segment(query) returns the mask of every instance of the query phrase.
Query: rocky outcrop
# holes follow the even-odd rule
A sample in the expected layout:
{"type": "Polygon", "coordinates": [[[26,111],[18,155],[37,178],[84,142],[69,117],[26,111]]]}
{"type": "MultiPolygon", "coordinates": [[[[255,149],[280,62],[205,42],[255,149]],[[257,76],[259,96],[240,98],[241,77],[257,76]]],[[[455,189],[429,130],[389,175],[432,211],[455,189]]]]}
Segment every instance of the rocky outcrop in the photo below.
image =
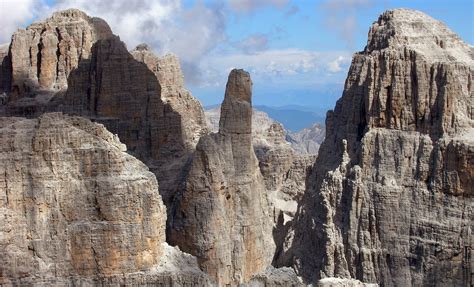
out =
{"type": "Polygon", "coordinates": [[[90,17],[81,11],[73,9],[54,13],[51,17],[44,21],[33,23],[24,30],[19,30],[13,35],[10,47],[9,58],[11,65],[11,85],[8,90],[12,99],[18,99],[26,97],[38,90],[47,91],[56,91],[66,89],[69,74],[78,66],[81,60],[89,58],[92,45],[98,40],[110,37],[112,33],[106,22],[99,18],[90,17]]]}
{"type": "Polygon", "coordinates": [[[164,103],[169,105],[174,111],[181,115],[181,128],[183,135],[183,140],[186,147],[191,149],[195,148],[200,136],[207,133],[204,111],[200,102],[195,98],[191,94],[185,87],[184,82],[184,78],[178,58],[174,55],[168,54],[162,57],[157,57],[152,51],[150,47],[145,44],[141,44],[134,49],[131,53],[136,60],[145,63],[150,70],[156,75],[161,87],[161,98],[164,103]]]}
{"type": "MultiPolygon", "coordinates": [[[[287,141],[289,132],[285,130],[283,126],[271,118],[264,112],[254,109],[252,110],[252,141],[255,153],[259,162],[260,170],[264,178],[267,191],[275,209],[274,212],[275,222],[276,224],[280,215],[285,217],[285,223],[290,220],[296,211],[297,202],[303,195],[305,188],[305,182],[306,176],[315,160],[315,156],[309,155],[299,155],[287,141]]],[[[208,125],[211,131],[217,131],[219,126],[220,107],[211,109],[205,111],[206,119],[208,125]]]]}
{"type": "Polygon", "coordinates": [[[264,182],[258,167],[258,162],[252,147],[252,118],[251,95],[252,82],[248,73],[242,70],[233,70],[229,76],[220,119],[219,132],[201,137],[197,146],[186,181],[185,189],[182,193],[171,230],[171,243],[180,246],[183,250],[196,256],[203,271],[215,278],[219,286],[235,285],[249,281],[253,275],[262,271],[271,263],[273,252],[273,240],[271,234],[272,224],[264,182]]]}
{"type": "Polygon", "coordinates": [[[306,154],[313,155],[317,155],[319,148],[325,137],[325,127],[319,124],[315,124],[308,128],[305,128],[297,132],[293,132],[289,131],[286,136],[286,140],[290,143],[294,151],[298,154],[304,155],[306,154]]]}
{"type": "Polygon", "coordinates": [[[156,57],[147,47],[141,45],[131,54],[117,36],[113,35],[108,26],[103,20],[90,17],[80,11],[72,9],[55,13],[44,21],[32,24],[25,30],[20,30],[13,35],[7,60],[11,60],[11,71],[12,81],[5,94],[6,104],[0,106],[0,115],[14,116],[35,117],[45,112],[57,111],[89,118],[104,124],[113,133],[118,135],[121,141],[126,144],[129,152],[144,162],[156,175],[160,183],[160,192],[166,205],[172,210],[171,202],[177,189],[183,181],[184,170],[200,135],[207,132],[201,105],[184,87],[184,83],[178,60],[174,56],[156,57]]]}
{"type": "Polygon", "coordinates": [[[56,114],[47,114],[37,119],[1,118],[0,136],[2,151],[0,155],[3,163],[0,168],[2,222],[0,231],[1,237],[1,284],[9,283],[11,278],[30,277],[42,278],[101,275],[110,275],[144,270],[158,263],[163,251],[161,245],[165,240],[164,230],[166,213],[159,194],[156,179],[146,166],[125,152],[125,146],[102,126],[94,124],[82,118],[71,118],[56,114]]]}
{"type": "Polygon", "coordinates": [[[269,266],[264,272],[254,275],[250,281],[245,284],[241,284],[241,287],[278,287],[282,286],[287,287],[301,287],[305,286],[297,276],[292,268],[285,267],[281,268],[274,268],[273,266],[269,266]]]}
{"type": "Polygon", "coordinates": [[[0,282],[1,286],[36,285],[71,285],[92,286],[103,284],[110,286],[151,283],[163,286],[188,286],[193,283],[208,287],[213,282],[198,267],[195,258],[167,245],[165,241],[166,211],[159,194],[156,178],[143,163],[126,153],[126,147],[102,126],[80,117],[70,117],[57,113],[43,115],[36,119],[12,118],[0,118],[0,157],[3,163],[0,168],[0,282]]]}
{"type": "Polygon", "coordinates": [[[160,119],[160,125],[162,130],[156,132],[162,138],[161,141],[166,143],[166,146],[161,149],[160,153],[156,153],[147,163],[157,176],[160,183],[160,191],[170,211],[174,208],[171,203],[176,192],[183,180],[182,176],[184,168],[200,137],[208,132],[205,120],[204,111],[200,102],[195,98],[191,94],[184,86],[184,77],[180,67],[179,59],[175,56],[170,54],[158,58],[146,44],[141,44],[134,49],[131,53],[136,60],[145,64],[154,74],[161,86],[161,100],[165,105],[165,109],[163,115],[160,119]]]}
{"type": "Polygon", "coordinates": [[[400,9],[384,12],[370,30],[367,48],[354,56],[342,97],[337,103],[334,111],[329,112],[326,121],[326,138],[320,149],[306,192],[295,218],[295,224],[288,236],[285,250],[277,260],[281,264],[292,264],[307,282],[314,282],[323,277],[355,278],[365,282],[379,283],[384,286],[472,286],[472,257],[474,244],[472,240],[474,152],[473,90],[474,50],[441,23],[417,11],[400,9]]]}
{"type": "Polygon", "coordinates": [[[9,44],[4,44],[0,45],[0,109],[7,101],[7,93],[10,89],[11,81],[11,64],[10,59],[8,56],[9,48],[9,44]]]}
{"type": "MultiPolygon", "coordinates": [[[[306,179],[315,160],[315,156],[307,155],[299,155],[295,153],[291,146],[285,139],[288,135],[281,124],[270,118],[266,113],[253,109],[252,114],[252,142],[255,153],[259,163],[260,172],[263,176],[268,196],[272,207],[273,225],[274,225],[272,233],[276,247],[276,256],[280,253],[283,248],[284,241],[293,217],[297,209],[297,203],[302,197],[306,187],[306,179]]],[[[205,112],[208,125],[212,131],[217,131],[219,126],[220,107],[208,110],[205,112]]],[[[265,281],[267,285],[271,281],[265,281]]]]}

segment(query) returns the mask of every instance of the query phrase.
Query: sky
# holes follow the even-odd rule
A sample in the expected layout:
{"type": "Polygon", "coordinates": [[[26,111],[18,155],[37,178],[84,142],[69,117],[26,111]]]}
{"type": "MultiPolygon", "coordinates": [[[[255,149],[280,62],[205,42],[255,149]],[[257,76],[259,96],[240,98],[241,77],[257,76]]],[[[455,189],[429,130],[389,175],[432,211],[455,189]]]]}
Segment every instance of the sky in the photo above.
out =
{"type": "Polygon", "coordinates": [[[93,16],[101,17],[107,21],[115,34],[119,35],[131,51],[139,43],[148,43],[158,55],[173,53],[179,56],[184,73],[187,88],[207,106],[222,102],[228,74],[232,68],[242,68],[250,72],[253,82],[253,102],[257,105],[280,106],[293,105],[331,109],[341,94],[353,52],[362,51],[366,43],[368,29],[383,11],[395,8],[409,8],[422,11],[443,22],[469,44],[474,44],[474,0],[387,0],[383,1],[367,0],[326,0],[322,1],[258,0],[223,0],[219,1],[163,0],[0,0],[0,44],[9,42],[12,33],[18,28],[23,28],[35,21],[46,18],[55,10],[70,8],[78,8],[93,16]]]}

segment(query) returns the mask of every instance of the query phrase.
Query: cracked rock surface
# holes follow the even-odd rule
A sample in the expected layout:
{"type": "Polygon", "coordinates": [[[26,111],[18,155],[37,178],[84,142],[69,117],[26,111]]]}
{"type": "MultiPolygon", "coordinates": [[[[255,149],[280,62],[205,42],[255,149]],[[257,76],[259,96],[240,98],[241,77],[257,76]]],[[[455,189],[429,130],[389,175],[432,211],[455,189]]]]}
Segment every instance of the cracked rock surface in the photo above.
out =
{"type": "Polygon", "coordinates": [[[273,252],[272,221],[269,213],[270,209],[264,183],[252,145],[252,116],[251,95],[252,83],[249,74],[242,70],[232,70],[229,76],[221,112],[219,132],[201,137],[196,149],[183,193],[174,220],[170,243],[179,245],[184,251],[196,256],[203,271],[207,273],[216,280],[219,287],[229,284],[233,286],[249,281],[253,275],[262,271],[271,263],[273,252]]]}
{"type": "Polygon", "coordinates": [[[368,42],[365,50],[354,55],[342,98],[337,103],[334,111],[329,113],[326,122],[327,135],[308,181],[308,186],[297,212],[294,225],[287,238],[285,249],[278,261],[281,265],[292,265],[307,282],[317,282],[319,278],[332,277],[354,278],[364,282],[378,283],[384,286],[468,286],[473,284],[472,270],[473,238],[472,231],[474,200],[474,149],[473,88],[474,50],[440,22],[420,12],[402,9],[384,12],[370,29],[368,42]]]}

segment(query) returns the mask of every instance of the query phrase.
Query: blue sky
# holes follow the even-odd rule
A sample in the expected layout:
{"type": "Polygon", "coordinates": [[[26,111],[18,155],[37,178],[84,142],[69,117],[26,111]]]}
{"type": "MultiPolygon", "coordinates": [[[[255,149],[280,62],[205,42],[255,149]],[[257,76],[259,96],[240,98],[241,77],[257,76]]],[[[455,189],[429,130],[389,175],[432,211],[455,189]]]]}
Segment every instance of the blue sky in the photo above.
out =
{"type": "Polygon", "coordinates": [[[185,76],[187,86],[206,106],[222,102],[228,72],[233,68],[243,68],[250,71],[254,84],[254,104],[281,106],[290,104],[331,109],[340,96],[352,54],[364,48],[369,27],[384,10],[395,8],[408,8],[420,10],[443,22],[469,44],[474,44],[474,1],[462,0],[405,1],[341,0],[309,1],[270,0],[184,1],[156,0],[152,1],[138,0],[0,0],[0,42],[8,42],[11,34],[17,27],[24,27],[33,21],[47,17],[55,10],[73,7],[82,9],[90,15],[104,18],[130,49],[142,42],[150,44],[158,54],[174,53],[179,56],[185,76]]]}

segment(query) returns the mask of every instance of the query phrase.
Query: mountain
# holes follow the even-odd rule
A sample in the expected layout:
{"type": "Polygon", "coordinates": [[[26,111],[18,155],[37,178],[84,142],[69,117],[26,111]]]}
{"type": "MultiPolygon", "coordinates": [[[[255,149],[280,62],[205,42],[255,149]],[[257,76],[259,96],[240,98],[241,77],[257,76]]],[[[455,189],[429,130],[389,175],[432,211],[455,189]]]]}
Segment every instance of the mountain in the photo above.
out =
{"type": "Polygon", "coordinates": [[[48,113],[34,119],[0,117],[0,157],[3,163],[0,167],[0,179],[2,183],[0,239],[0,284],[8,286],[19,286],[43,284],[52,286],[81,285],[136,285],[151,283],[169,287],[171,281],[206,285],[213,283],[198,267],[196,260],[165,243],[166,209],[158,192],[158,183],[155,177],[144,164],[126,152],[126,146],[103,126],[80,117],[72,117],[57,113],[48,113]],[[150,270],[154,270],[137,274],[137,270],[150,270]]]}
{"type": "Polygon", "coordinates": [[[255,108],[268,114],[272,118],[284,125],[286,129],[296,132],[301,130],[301,129],[309,127],[316,123],[324,124],[325,118],[325,110],[316,110],[311,111],[307,108],[294,105],[293,106],[273,107],[261,105],[257,105],[255,108]]]}
{"type": "Polygon", "coordinates": [[[418,11],[397,9],[384,12],[370,29],[366,49],[354,55],[342,97],[338,101],[334,110],[329,112],[326,122],[326,137],[320,149],[297,213],[277,260],[277,266],[293,266],[307,283],[316,282],[321,278],[328,277],[354,278],[364,282],[377,283],[383,286],[469,286],[473,284],[472,269],[473,240],[472,231],[474,198],[474,132],[473,103],[474,48],[465,43],[442,23],[418,11]]]}
{"type": "Polygon", "coordinates": [[[296,153],[303,154],[317,154],[321,143],[323,142],[325,135],[325,129],[323,125],[318,124],[314,124],[309,128],[305,128],[297,132],[293,132],[289,131],[286,136],[286,140],[290,143],[293,149],[296,153]]]}
{"type": "MultiPolygon", "coordinates": [[[[355,54],[346,80],[344,90],[334,109],[326,113],[325,127],[311,121],[303,130],[291,132],[263,111],[252,109],[253,87],[250,73],[236,68],[230,72],[221,107],[207,112],[185,87],[179,61],[174,55],[158,56],[144,43],[129,51],[105,21],[70,8],[15,32],[8,47],[0,46],[0,254],[0,286],[62,285],[67,286],[337,286],[473,286],[473,224],[474,132],[473,103],[474,50],[440,22],[420,12],[404,9],[388,10],[370,27],[366,49],[355,54]],[[317,156],[297,153],[315,150],[322,139],[317,156]]],[[[292,106],[274,109],[301,121],[322,111],[292,106]]]]}

